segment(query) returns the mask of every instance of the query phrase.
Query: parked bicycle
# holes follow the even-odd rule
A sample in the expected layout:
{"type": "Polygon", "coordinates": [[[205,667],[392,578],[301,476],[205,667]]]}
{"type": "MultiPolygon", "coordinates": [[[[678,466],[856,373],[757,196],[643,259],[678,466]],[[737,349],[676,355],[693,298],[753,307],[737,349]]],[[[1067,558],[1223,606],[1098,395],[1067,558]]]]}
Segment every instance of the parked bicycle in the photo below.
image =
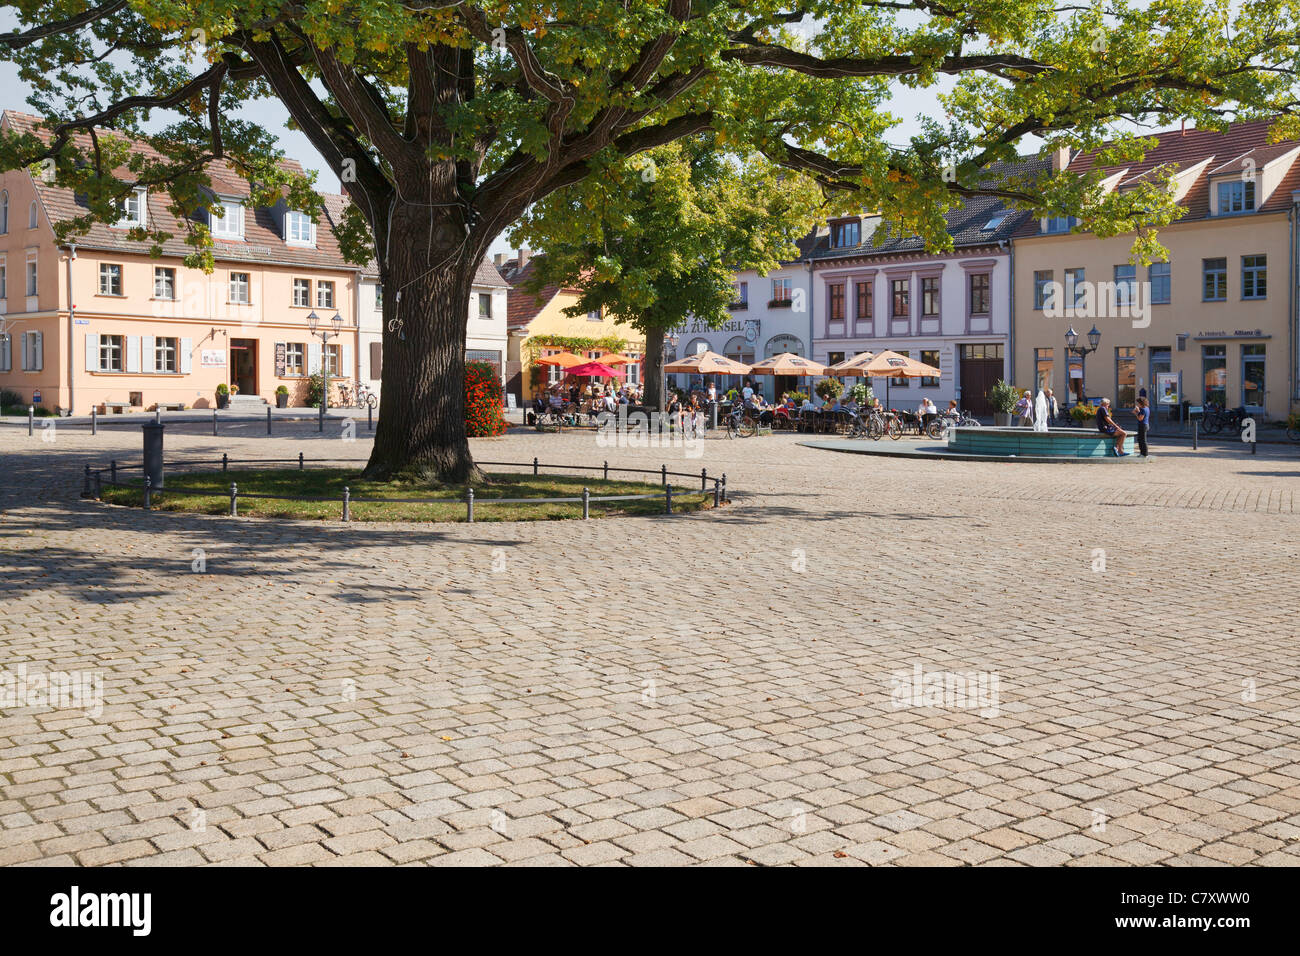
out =
{"type": "Polygon", "coordinates": [[[378,406],[378,397],[362,382],[339,381],[338,386],[340,397],[339,407],[373,408],[378,406]]]}
{"type": "Polygon", "coordinates": [[[758,423],[751,410],[738,402],[733,404],[731,410],[725,417],[725,425],[728,438],[738,437],[743,438],[751,437],[757,434],[758,423]]]}
{"type": "Polygon", "coordinates": [[[938,440],[946,439],[949,429],[956,427],[981,427],[981,423],[968,412],[963,410],[955,414],[943,413],[932,420],[926,433],[932,438],[938,440]]]}

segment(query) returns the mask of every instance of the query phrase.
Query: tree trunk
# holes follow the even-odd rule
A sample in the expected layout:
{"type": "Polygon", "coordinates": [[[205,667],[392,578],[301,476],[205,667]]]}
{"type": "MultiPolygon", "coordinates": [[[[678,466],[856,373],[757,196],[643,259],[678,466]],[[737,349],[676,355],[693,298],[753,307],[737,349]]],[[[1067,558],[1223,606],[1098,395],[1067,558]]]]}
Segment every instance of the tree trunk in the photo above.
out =
{"type": "Polygon", "coordinates": [[[383,376],[379,414],[372,453],[364,477],[385,480],[406,472],[453,484],[484,478],[472,460],[465,429],[464,355],[469,303],[477,262],[464,246],[431,244],[427,209],[399,208],[394,211],[386,259],[380,261],[383,286],[383,376]]]}
{"type": "Polygon", "coordinates": [[[644,404],[648,407],[662,410],[665,406],[663,362],[663,345],[665,334],[665,329],[652,327],[646,330],[645,359],[645,373],[644,404]]]}

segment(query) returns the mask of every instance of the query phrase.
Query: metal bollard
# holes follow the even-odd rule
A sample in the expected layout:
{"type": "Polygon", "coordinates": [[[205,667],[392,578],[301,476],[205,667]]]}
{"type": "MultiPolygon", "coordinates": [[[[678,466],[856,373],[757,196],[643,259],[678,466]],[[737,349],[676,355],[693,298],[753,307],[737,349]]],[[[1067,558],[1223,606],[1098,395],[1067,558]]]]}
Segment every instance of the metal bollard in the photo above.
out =
{"type": "Polygon", "coordinates": [[[473,523],[474,519],[474,492],[472,487],[467,488],[466,502],[467,504],[467,522],[473,523]]]}
{"type": "Polygon", "coordinates": [[[299,469],[300,471],[304,470],[304,457],[302,452],[300,452],[298,458],[299,469]]]}
{"type": "Polygon", "coordinates": [[[230,488],[230,494],[229,515],[233,517],[237,516],[237,486],[235,483],[231,483],[230,488]]]}
{"type": "Polygon", "coordinates": [[[368,427],[368,431],[373,432],[373,418],[374,406],[368,404],[367,407],[368,427]]]}
{"type": "Polygon", "coordinates": [[[85,497],[89,497],[91,490],[91,470],[88,464],[85,467],[84,486],[82,496],[85,497]]]}
{"type": "Polygon", "coordinates": [[[726,490],[726,475],[724,472],[721,478],[721,493],[722,499],[725,503],[728,500],[726,490]]]}
{"type": "Polygon", "coordinates": [[[720,498],[721,490],[719,481],[715,478],[714,483],[714,500],[713,502],[714,508],[718,508],[721,502],[720,498]]]}
{"type": "Polygon", "coordinates": [[[34,434],[34,406],[29,404],[28,417],[28,435],[31,436],[34,434]]]}
{"type": "Polygon", "coordinates": [[[702,468],[701,473],[701,492],[704,492],[706,490],[707,482],[707,472],[706,468],[702,468]]]}
{"type": "Polygon", "coordinates": [[[97,435],[97,407],[92,406],[91,417],[91,425],[92,435],[97,435]]]}
{"type": "Polygon", "coordinates": [[[1198,446],[1199,420],[1193,420],[1193,445],[1192,443],[1193,450],[1197,450],[1198,446]]]}
{"type": "Polygon", "coordinates": [[[666,463],[661,466],[661,485],[667,485],[666,477],[667,477],[666,463]]]}
{"type": "Polygon", "coordinates": [[[149,476],[145,474],[144,483],[144,510],[151,510],[151,480],[149,476]]]}
{"type": "Polygon", "coordinates": [[[533,462],[533,473],[535,477],[539,474],[539,462],[538,457],[535,456],[533,462]]]}
{"type": "Polygon", "coordinates": [[[213,408],[212,431],[213,436],[218,435],[218,416],[217,409],[213,408]]]}
{"type": "Polygon", "coordinates": [[[116,460],[111,460],[110,465],[110,484],[116,485],[117,480],[116,469],[117,469],[116,460]]]}
{"type": "Polygon", "coordinates": [[[155,424],[161,424],[161,411],[160,407],[155,407],[155,424]]]}
{"type": "Polygon", "coordinates": [[[350,490],[348,486],[345,486],[343,490],[343,515],[342,520],[346,522],[350,521],[350,490]]]}
{"type": "Polygon", "coordinates": [[[609,467],[607,459],[602,467],[604,468],[603,475],[604,479],[608,480],[609,467]]]}
{"type": "Polygon", "coordinates": [[[267,416],[266,427],[268,436],[272,435],[272,411],[270,405],[266,408],[267,416]]]}
{"type": "Polygon", "coordinates": [[[583,515],[584,520],[589,520],[589,505],[590,493],[588,488],[584,486],[582,493],[583,515]]]}
{"type": "Polygon", "coordinates": [[[228,469],[228,457],[227,453],[223,453],[222,458],[222,471],[227,473],[228,469]]]}
{"type": "Polygon", "coordinates": [[[672,484],[665,484],[665,514],[672,514],[672,484]]]}

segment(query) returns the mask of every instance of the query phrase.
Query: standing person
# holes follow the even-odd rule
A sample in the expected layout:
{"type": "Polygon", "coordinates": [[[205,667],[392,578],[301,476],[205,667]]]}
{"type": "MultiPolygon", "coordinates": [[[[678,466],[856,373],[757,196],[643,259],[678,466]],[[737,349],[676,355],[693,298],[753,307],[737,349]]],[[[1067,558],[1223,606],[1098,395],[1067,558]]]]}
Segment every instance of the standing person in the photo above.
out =
{"type": "Polygon", "coordinates": [[[1019,426],[1024,427],[1031,425],[1033,421],[1033,406],[1031,394],[1027,389],[1018,401],[1014,407],[1014,411],[1020,418],[1019,426]]]}
{"type": "Polygon", "coordinates": [[[754,395],[754,389],[749,379],[747,378],[743,381],[742,396],[743,400],[748,404],[754,395]]]}
{"type": "Polygon", "coordinates": [[[717,399],[717,388],[714,381],[710,380],[707,390],[707,399],[710,404],[715,403],[717,399]]]}
{"type": "Polygon", "coordinates": [[[1110,402],[1109,398],[1102,398],[1096,414],[1097,428],[1103,433],[1114,437],[1115,441],[1112,453],[1117,457],[1124,457],[1129,454],[1123,451],[1123,445],[1128,434],[1116,424],[1111,416],[1110,409],[1110,402]]]}
{"type": "Polygon", "coordinates": [[[1145,459],[1149,453],[1147,439],[1151,415],[1151,409],[1147,398],[1144,394],[1138,398],[1134,412],[1137,418],[1137,433],[1136,440],[1139,452],[1145,459]]]}
{"type": "Polygon", "coordinates": [[[1059,416],[1059,406],[1054,396],[1053,390],[1049,387],[1042,389],[1046,400],[1048,421],[1056,420],[1059,416]]]}

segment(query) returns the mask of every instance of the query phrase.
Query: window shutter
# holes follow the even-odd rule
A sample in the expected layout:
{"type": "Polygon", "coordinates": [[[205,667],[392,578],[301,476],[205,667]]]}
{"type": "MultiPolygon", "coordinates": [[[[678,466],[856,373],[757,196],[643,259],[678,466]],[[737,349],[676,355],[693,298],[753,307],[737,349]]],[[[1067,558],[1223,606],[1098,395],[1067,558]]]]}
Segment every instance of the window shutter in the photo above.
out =
{"type": "Polygon", "coordinates": [[[192,373],[192,338],[180,338],[179,343],[180,347],[179,351],[180,371],[183,375],[192,373]]]}
{"type": "Polygon", "coordinates": [[[86,348],[85,357],[85,367],[86,371],[97,371],[99,368],[99,349],[98,334],[87,333],[85,337],[85,344],[86,348]]]}
{"type": "Polygon", "coordinates": [[[26,333],[21,333],[21,370],[25,371],[30,369],[29,360],[30,345],[29,347],[30,336],[26,333]]]}
{"type": "Polygon", "coordinates": [[[133,336],[125,336],[126,352],[126,362],[125,371],[128,373],[139,373],[141,369],[140,364],[140,337],[132,335],[133,336]]]}
{"type": "Polygon", "coordinates": [[[369,347],[370,355],[370,378],[373,380],[379,380],[382,376],[382,342],[376,341],[370,343],[369,347]]]}
{"type": "Polygon", "coordinates": [[[40,331],[35,331],[33,338],[33,366],[34,370],[43,370],[43,333],[40,331]]]}
{"type": "Polygon", "coordinates": [[[321,372],[321,346],[311,342],[308,346],[308,375],[314,375],[321,372]]]}
{"type": "Polygon", "coordinates": [[[341,349],[339,374],[346,379],[351,379],[355,371],[355,367],[353,359],[353,346],[349,343],[341,343],[341,349]]]}
{"type": "Polygon", "coordinates": [[[0,371],[11,371],[11,336],[7,334],[0,335],[0,371]]]}
{"type": "Polygon", "coordinates": [[[148,373],[154,373],[158,371],[156,364],[156,344],[154,336],[142,336],[142,370],[148,373]]]}

